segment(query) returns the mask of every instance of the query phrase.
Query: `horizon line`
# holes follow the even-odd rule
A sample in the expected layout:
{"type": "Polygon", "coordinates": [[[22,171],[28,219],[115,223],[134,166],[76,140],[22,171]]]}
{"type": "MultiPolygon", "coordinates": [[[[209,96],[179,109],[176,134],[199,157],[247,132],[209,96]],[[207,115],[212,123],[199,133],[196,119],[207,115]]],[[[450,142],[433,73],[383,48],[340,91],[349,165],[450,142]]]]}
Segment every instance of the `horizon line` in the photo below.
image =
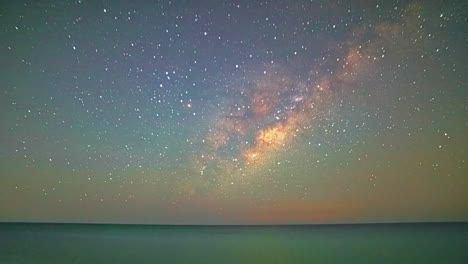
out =
{"type": "Polygon", "coordinates": [[[192,224],[168,223],[117,223],[95,222],[58,222],[25,221],[0,221],[0,224],[43,224],[45,225],[50,224],[73,225],[122,225],[145,226],[198,226],[202,227],[217,226],[229,226],[233,227],[238,226],[240,227],[257,226],[315,226],[358,225],[378,225],[401,224],[468,224],[468,220],[454,220],[452,221],[406,221],[384,222],[353,222],[331,223],[263,223],[241,224],[216,224],[210,223],[204,224],[196,223],[192,224]]]}

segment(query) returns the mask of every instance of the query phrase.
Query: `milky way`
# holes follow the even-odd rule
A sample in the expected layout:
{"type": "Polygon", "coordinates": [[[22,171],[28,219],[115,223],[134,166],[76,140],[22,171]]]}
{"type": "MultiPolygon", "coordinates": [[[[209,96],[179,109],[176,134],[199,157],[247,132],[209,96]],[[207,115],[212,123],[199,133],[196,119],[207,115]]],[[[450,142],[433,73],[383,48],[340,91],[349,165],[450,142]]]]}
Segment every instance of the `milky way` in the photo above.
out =
{"type": "Polygon", "coordinates": [[[70,1],[16,2],[4,5],[0,17],[1,148],[0,153],[0,221],[52,221],[150,223],[315,223],[468,220],[468,183],[466,179],[467,111],[467,61],[468,7],[465,1],[162,1],[155,2],[96,1],[70,1]]]}

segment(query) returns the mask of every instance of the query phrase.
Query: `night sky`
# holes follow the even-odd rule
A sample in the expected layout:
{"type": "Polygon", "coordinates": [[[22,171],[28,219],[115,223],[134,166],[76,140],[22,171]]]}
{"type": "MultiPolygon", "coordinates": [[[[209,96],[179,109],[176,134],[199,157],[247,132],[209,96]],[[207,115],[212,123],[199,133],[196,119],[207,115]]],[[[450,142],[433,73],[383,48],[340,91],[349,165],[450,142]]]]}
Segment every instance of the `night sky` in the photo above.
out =
{"type": "Polygon", "coordinates": [[[0,10],[0,221],[92,222],[107,223],[204,224],[346,223],[351,222],[468,221],[468,4],[465,0],[449,1],[187,1],[60,1],[3,1],[0,10]]]}

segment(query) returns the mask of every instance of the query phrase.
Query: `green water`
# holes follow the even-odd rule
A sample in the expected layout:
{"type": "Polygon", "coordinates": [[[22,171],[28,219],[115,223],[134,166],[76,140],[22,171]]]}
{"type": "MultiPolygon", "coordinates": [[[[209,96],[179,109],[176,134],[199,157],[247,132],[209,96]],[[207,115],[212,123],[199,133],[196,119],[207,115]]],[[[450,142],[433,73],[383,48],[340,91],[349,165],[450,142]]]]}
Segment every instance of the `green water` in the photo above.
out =
{"type": "Polygon", "coordinates": [[[364,225],[322,225],[300,226],[154,226],[128,225],[86,225],[64,224],[0,224],[0,263],[229,263],[468,263],[468,224],[463,223],[451,224],[386,224],[364,225]]]}

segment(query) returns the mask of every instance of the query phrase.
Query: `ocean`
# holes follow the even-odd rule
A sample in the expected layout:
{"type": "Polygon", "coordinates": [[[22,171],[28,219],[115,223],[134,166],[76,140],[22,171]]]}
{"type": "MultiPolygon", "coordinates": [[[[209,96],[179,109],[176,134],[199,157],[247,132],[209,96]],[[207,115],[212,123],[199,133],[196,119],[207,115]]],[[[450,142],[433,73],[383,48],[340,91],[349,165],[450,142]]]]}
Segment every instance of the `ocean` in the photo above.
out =
{"type": "Polygon", "coordinates": [[[24,224],[2,223],[0,227],[0,263],[78,263],[215,263],[350,263],[468,263],[468,223],[383,224],[317,225],[245,226],[193,226],[161,225],[115,225],[81,224],[24,224]]]}

